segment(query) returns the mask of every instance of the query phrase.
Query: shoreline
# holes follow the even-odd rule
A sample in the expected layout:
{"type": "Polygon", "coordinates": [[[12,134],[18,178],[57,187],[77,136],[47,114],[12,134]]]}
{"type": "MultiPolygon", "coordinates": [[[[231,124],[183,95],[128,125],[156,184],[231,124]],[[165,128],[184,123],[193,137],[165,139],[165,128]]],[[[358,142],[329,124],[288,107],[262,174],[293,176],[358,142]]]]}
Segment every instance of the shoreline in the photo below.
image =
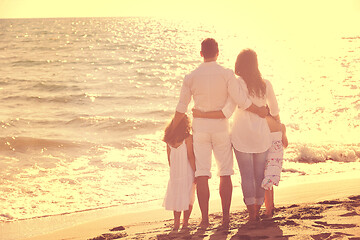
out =
{"type": "MultiPolygon", "coordinates": [[[[164,228],[168,230],[172,222],[172,212],[160,208],[151,210],[147,210],[143,212],[128,213],[115,216],[98,219],[90,222],[84,223],[42,235],[33,236],[29,238],[23,238],[24,240],[67,239],[91,239],[106,233],[111,233],[110,229],[120,226],[124,226],[127,236],[145,234],[145,236],[150,234],[145,233],[155,228],[164,228]]],[[[303,204],[316,203],[322,201],[327,201],[335,199],[344,198],[355,195],[360,194],[360,177],[356,178],[354,177],[350,179],[335,180],[321,181],[317,183],[309,183],[287,186],[289,185],[275,187],[275,205],[277,208],[297,204],[303,204]]],[[[232,203],[231,212],[232,215],[238,215],[239,211],[244,212],[245,206],[242,201],[242,197],[234,194],[232,203]]],[[[210,215],[220,216],[221,206],[219,199],[210,200],[210,215]]],[[[196,201],[193,212],[189,223],[197,225],[200,220],[200,210],[196,201]]],[[[221,221],[221,217],[216,217],[215,222],[218,220],[221,221]]],[[[127,237],[125,239],[132,239],[127,237]]]]}

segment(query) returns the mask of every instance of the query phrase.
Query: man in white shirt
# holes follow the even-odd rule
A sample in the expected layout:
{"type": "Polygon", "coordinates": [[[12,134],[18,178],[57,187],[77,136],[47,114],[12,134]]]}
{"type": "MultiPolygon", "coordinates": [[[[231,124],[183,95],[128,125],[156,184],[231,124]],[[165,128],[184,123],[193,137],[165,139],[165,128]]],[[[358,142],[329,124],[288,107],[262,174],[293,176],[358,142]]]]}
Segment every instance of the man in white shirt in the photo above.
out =
{"type": "MultiPolygon", "coordinates": [[[[207,38],[201,44],[201,55],[205,61],[201,65],[189,74],[185,76],[181,90],[179,102],[177,106],[174,121],[174,125],[185,115],[192,96],[194,101],[194,108],[206,112],[224,110],[224,106],[230,97],[239,107],[255,113],[262,117],[267,116],[267,111],[265,107],[259,108],[253,104],[239,84],[232,70],[225,68],[216,63],[219,52],[217,42],[211,38],[207,38]]],[[[220,195],[222,203],[223,217],[223,225],[228,226],[230,217],[229,214],[231,202],[232,188],[231,175],[233,175],[233,156],[229,133],[228,119],[216,119],[194,118],[192,125],[194,141],[194,150],[196,161],[196,170],[195,175],[197,183],[197,192],[198,200],[202,215],[202,220],[200,226],[205,228],[209,225],[208,212],[208,208],[210,193],[209,191],[208,180],[211,176],[211,158],[213,151],[218,167],[218,174],[220,177],[220,195]]],[[[226,117],[231,117],[232,111],[227,112],[229,113],[224,112],[226,117]]]]}

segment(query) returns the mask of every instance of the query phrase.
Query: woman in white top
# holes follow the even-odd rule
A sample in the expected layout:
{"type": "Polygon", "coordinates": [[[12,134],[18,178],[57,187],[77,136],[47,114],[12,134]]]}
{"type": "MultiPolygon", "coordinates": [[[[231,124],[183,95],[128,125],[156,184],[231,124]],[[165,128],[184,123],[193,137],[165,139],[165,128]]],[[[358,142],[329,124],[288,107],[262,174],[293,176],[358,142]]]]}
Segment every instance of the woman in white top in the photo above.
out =
{"type": "MultiPolygon", "coordinates": [[[[235,112],[234,125],[231,134],[232,143],[234,148],[235,155],[239,166],[242,182],[242,189],[245,203],[248,209],[250,222],[259,220],[259,210],[264,201],[264,190],[261,186],[264,176],[266,161],[267,151],[272,144],[270,130],[266,120],[248,111],[239,110],[235,112]]],[[[279,119],[279,110],[276,98],[271,83],[267,80],[263,79],[258,68],[257,54],[252,50],[246,48],[238,55],[235,66],[235,74],[241,77],[239,81],[243,88],[248,90],[248,94],[254,105],[261,106],[268,105],[271,115],[279,119]]]]}
{"type": "MultiPolygon", "coordinates": [[[[266,162],[267,151],[270,147],[272,143],[269,127],[265,118],[262,118],[257,115],[245,110],[238,108],[234,118],[234,124],[231,131],[231,139],[241,175],[242,189],[245,203],[248,209],[249,215],[249,221],[258,221],[260,208],[264,201],[264,189],[260,186],[264,178],[264,173],[266,162]]],[[[270,113],[275,119],[279,120],[279,110],[276,98],[271,83],[267,80],[263,79],[258,68],[257,54],[251,49],[244,49],[238,56],[235,65],[235,74],[239,76],[239,81],[240,87],[247,91],[249,97],[253,104],[259,107],[268,105],[270,113]]],[[[223,111],[211,112],[205,112],[194,111],[195,117],[212,118],[230,116],[226,113],[226,108],[231,109],[231,107],[225,107],[223,111]]]]}

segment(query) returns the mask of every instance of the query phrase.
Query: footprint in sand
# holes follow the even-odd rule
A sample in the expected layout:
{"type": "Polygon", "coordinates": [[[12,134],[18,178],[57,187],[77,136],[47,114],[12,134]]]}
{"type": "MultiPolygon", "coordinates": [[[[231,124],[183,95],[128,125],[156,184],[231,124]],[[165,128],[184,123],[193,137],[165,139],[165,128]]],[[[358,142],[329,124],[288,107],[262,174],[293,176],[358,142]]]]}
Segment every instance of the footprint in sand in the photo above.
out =
{"type": "Polygon", "coordinates": [[[318,202],[318,204],[335,205],[341,204],[344,202],[336,200],[332,200],[330,201],[326,201],[318,202]]]}
{"type": "Polygon", "coordinates": [[[326,239],[331,236],[331,233],[320,233],[322,234],[312,235],[310,236],[315,240],[321,240],[326,239]]]}
{"type": "Polygon", "coordinates": [[[292,220],[286,220],[288,221],[280,222],[279,225],[282,226],[298,226],[299,224],[292,220]]]}
{"type": "Polygon", "coordinates": [[[108,240],[117,239],[129,236],[126,234],[128,233],[118,233],[114,234],[108,233],[104,233],[106,234],[103,234],[97,237],[89,239],[87,240],[108,240]]]}
{"type": "Polygon", "coordinates": [[[313,216],[306,216],[300,218],[303,220],[314,220],[323,218],[323,216],[317,215],[313,216]]]}
{"type": "Polygon", "coordinates": [[[125,227],[121,226],[117,226],[119,227],[115,227],[111,229],[108,230],[112,231],[121,231],[125,230],[125,227]]]}
{"type": "Polygon", "coordinates": [[[333,229],[338,229],[349,228],[353,228],[357,226],[356,224],[329,224],[326,222],[319,221],[315,221],[315,223],[321,225],[329,227],[333,229]]]}
{"type": "Polygon", "coordinates": [[[340,215],[340,217],[344,217],[355,216],[360,215],[355,211],[350,212],[345,214],[340,215]]]}

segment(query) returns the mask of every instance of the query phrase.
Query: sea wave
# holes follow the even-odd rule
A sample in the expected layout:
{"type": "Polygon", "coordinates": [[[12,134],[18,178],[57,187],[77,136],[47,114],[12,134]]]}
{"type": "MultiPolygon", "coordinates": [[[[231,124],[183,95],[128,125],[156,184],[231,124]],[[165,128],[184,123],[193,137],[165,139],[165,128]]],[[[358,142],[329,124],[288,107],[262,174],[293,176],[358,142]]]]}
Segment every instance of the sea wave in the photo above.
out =
{"type": "Polygon", "coordinates": [[[360,162],[360,144],[349,144],[345,145],[337,144],[327,144],[323,145],[307,144],[295,144],[294,148],[297,153],[296,153],[294,158],[289,160],[292,161],[306,163],[316,163],[329,161],[342,162],[346,163],[347,162],[360,162]]]}
{"type": "Polygon", "coordinates": [[[18,117],[0,121],[0,129],[2,129],[7,136],[33,136],[35,131],[38,137],[67,139],[71,141],[82,141],[83,138],[86,141],[90,141],[89,136],[95,143],[99,142],[95,139],[113,141],[113,138],[126,137],[130,134],[136,135],[153,132],[151,131],[162,129],[165,125],[165,120],[152,118],[151,116],[155,114],[160,115],[166,115],[168,112],[158,111],[153,111],[151,112],[144,112],[138,117],[100,116],[93,116],[89,115],[81,116],[74,115],[73,113],[61,112],[57,115],[40,118],[29,117],[27,118],[18,117]],[[66,119],[72,115],[74,117],[70,120],[66,119]]]}
{"type": "Polygon", "coordinates": [[[149,130],[156,128],[164,123],[159,120],[149,119],[127,118],[119,117],[121,118],[110,116],[85,116],[83,117],[78,117],[71,120],[66,123],[67,126],[76,127],[81,127],[83,128],[90,127],[98,129],[115,131],[118,132],[125,132],[138,129],[149,130]]]}
{"type": "Polygon", "coordinates": [[[101,101],[110,101],[109,105],[110,104],[117,104],[118,102],[129,101],[143,100],[143,98],[135,95],[129,96],[110,96],[98,94],[94,94],[85,92],[80,92],[81,87],[74,85],[66,86],[62,86],[58,84],[52,84],[38,83],[29,87],[25,87],[19,90],[29,90],[30,94],[23,94],[23,95],[15,93],[12,95],[4,96],[1,100],[9,103],[14,102],[18,103],[21,102],[27,103],[31,102],[36,103],[46,103],[50,105],[53,103],[55,104],[62,103],[81,104],[93,102],[97,103],[101,101]],[[74,94],[68,94],[72,92],[74,94]],[[38,92],[43,92],[41,94],[38,92]]]}
{"type": "Polygon", "coordinates": [[[0,86],[3,86],[11,84],[12,83],[10,83],[8,78],[7,78],[3,80],[1,78],[0,82],[0,86]]]}
{"type": "MultiPolygon", "coordinates": [[[[36,96],[18,95],[8,96],[1,99],[4,101],[19,101],[28,102],[49,103],[49,104],[54,103],[65,103],[72,102],[81,101],[85,100],[87,96],[84,92],[80,94],[67,95],[55,96],[36,96]]],[[[47,85],[49,86],[46,87],[54,88],[54,86],[47,85]]]]}
{"type": "Polygon", "coordinates": [[[75,85],[69,86],[62,84],[58,84],[39,82],[41,83],[37,83],[31,87],[30,87],[31,89],[43,91],[48,92],[54,92],[69,91],[78,91],[82,89],[80,87],[75,85]]]}
{"type": "Polygon", "coordinates": [[[35,66],[47,64],[50,63],[46,60],[20,60],[18,61],[12,62],[12,66],[15,67],[22,67],[35,66]]]}
{"type": "Polygon", "coordinates": [[[58,140],[46,139],[27,137],[2,137],[0,140],[0,151],[5,152],[22,152],[35,151],[52,150],[50,149],[63,150],[65,149],[81,147],[84,143],[73,142],[65,140],[58,140]]]}

